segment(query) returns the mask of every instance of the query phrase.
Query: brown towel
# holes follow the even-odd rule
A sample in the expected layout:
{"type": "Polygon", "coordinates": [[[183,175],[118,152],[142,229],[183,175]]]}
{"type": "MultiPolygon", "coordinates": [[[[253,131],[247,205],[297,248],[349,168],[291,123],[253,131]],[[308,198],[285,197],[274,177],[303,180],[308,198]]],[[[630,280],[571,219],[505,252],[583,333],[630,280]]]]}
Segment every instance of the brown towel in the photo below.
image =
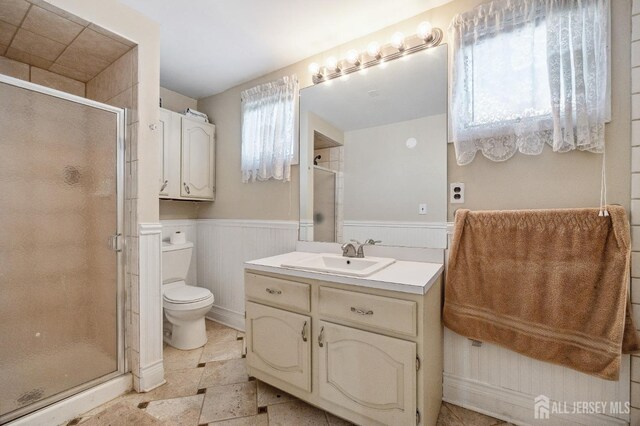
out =
{"type": "Polygon", "coordinates": [[[454,233],[446,279],[444,324],[455,332],[476,340],[495,343],[530,357],[564,366],[609,380],[618,380],[621,354],[640,350],[640,339],[633,323],[627,291],[630,265],[630,232],[625,210],[618,206],[608,206],[609,217],[598,217],[599,209],[577,209],[510,211],[478,211],[459,210],[456,214],[454,233]]]}

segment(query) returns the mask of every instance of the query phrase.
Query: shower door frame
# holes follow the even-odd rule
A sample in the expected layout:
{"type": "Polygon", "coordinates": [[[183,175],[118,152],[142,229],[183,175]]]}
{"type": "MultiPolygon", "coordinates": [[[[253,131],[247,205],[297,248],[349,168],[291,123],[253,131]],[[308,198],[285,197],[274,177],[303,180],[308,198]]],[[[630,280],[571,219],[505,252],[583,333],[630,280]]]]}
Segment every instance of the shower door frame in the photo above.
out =
{"type": "Polygon", "coordinates": [[[115,235],[116,273],[116,292],[117,364],[116,371],[92,380],[13,411],[0,417],[0,424],[4,424],[25,416],[110,380],[126,373],[127,366],[125,356],[125,291],[124,287],[125,279],[125,258],[124,254],[126,250],[124,231],[125,143],[127,120],[127,110],[95,101],[37,84],[0,74],[0,82],[31,91],[116,114],[116,210],[117,214],[115,235]]]}

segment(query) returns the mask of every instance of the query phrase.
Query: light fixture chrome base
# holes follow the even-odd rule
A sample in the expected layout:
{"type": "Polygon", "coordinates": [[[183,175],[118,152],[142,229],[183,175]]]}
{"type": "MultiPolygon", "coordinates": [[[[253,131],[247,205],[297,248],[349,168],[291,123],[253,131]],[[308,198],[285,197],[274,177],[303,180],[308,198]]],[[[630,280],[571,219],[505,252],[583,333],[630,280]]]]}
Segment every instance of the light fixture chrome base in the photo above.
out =
{"type": "Polygon", "coordinates": [[[358,65],[352,65],[343,60],[342,70],[339,65],[338,70],[330,72],[325,68],[325,73],[319,73],[312,76],[313,83],[317,84],[359,71],[379,64],[383,62],[387,62],[393,60],[430,48],[438,46],[441,42],[443,38],[443,31],[439,28],[433,28],[431,35],[425,39],[415,36],[411,43],[406,43],[402,49],[394,48],[388,45],[383,47],[380,54],[375,57],[372,57],[367,61],[363,59],[358,65]],[[382,51],[392,49],[394,51],[383,56],[382,51]]]}

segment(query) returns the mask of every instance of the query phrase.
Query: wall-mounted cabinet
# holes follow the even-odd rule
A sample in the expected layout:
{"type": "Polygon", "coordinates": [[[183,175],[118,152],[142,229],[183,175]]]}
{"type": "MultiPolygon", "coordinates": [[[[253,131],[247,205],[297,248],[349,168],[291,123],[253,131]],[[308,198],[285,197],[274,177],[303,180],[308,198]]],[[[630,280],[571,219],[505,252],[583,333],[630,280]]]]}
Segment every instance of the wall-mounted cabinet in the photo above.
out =
{"type": "Polygon", "coordinates": [[[161,174],[159,182],[159,195],[161,199],[200,200],[213,201],[215,196],[215,125],[188,118],[183,115],[160,108],[160,130],[162,142],[160,152],[161,160],[161,174]]]}

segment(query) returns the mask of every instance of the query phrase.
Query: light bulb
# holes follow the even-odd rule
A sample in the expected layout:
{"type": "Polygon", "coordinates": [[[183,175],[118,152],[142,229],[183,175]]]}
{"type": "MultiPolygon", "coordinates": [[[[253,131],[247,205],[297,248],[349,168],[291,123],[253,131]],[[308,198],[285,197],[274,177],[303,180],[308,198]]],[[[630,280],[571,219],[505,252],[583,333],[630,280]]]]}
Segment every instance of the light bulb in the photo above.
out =
{"type": "Polygon", "coordinates": [[[320,73],[320,68],[319,64],[315,63],[311,63],[308,68],[309,72],[313,75],[319,75],[320,73]]]}
{"type": "Polygon", "coordinates": [[[417,34],[421,39],[425,40],[429,39],[432,35],[433,28],[431,23],[427,21],[426,21],[419,23],[417,30],[417,34]]]}
{"type": "Polygon", "coordinates": [[[367,50],[368,55],[377,59],[381,58],[380,57],[380,46],[377,42],[373,41],[368,45],[367,50]]]}
{"type": "Polygon", "coordinates": [[[392,36],[391,41],[391,45],[395,48],[399,50],[404,50],[404,43],[405,37],[403,33],[401,32],[397,32],[392,36]]]}
{"type": "Polygon", "coordinates": [[[346,60],[351,64],[357,67],[360,63],[360,53],[355,49],[350,49],[346,54],[346,60]]]}
{"type": "Polygon", "coordinates": [[[328,71],[335,71],[339,69],[338,67],[338,63],[337,59],[333,56],[330,56],[330,57],[326,59],[325,65],[328,71]]]}
{"type": "Polygon", "coordinates": [[[320,74],[320,66],[319,64],[314,62],[309,65],[308,69],[311,74],[316,75],[320,74]]]}

